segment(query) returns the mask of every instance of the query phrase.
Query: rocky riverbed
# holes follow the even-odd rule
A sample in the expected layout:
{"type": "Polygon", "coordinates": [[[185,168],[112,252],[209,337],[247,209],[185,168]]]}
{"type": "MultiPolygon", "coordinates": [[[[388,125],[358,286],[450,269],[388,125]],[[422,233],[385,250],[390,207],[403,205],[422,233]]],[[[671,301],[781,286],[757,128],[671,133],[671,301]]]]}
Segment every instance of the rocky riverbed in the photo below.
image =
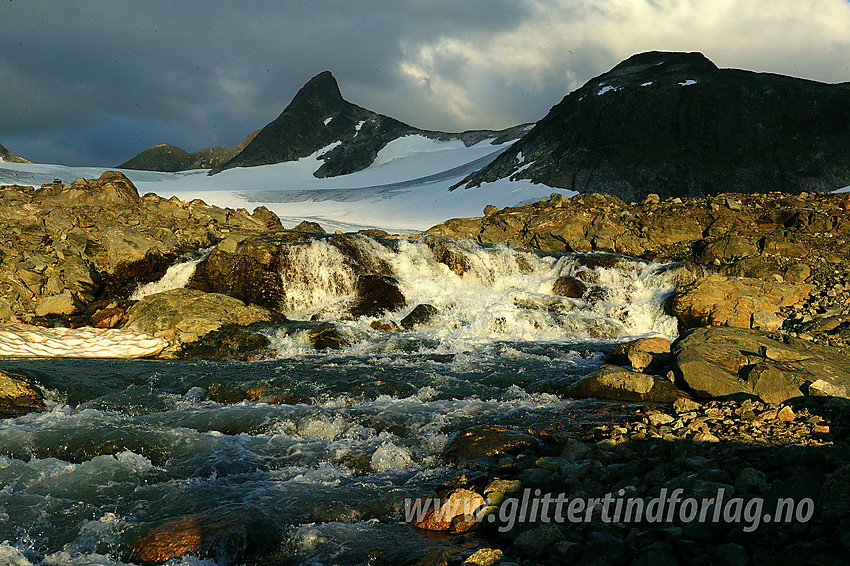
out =
{"type": "MultiPolygon", "coordinates": [[[[548,403],[576,398],[559,425],[521,422],[440,429],[448,437],[440,465],[456,468],[456,476],[418,497],[485,503],[483,516],[416,520],[410,530],[435,532],[432,545],[407,561],[422,564],[688,564],[841,563],[847,550],[848,400],[850,396],[850,195],[728,194],[626,203],[610,195],[552,196],[548,201],[501,210],[488,206],[484,217],[450,220],[419,236],[395,237],[385,233],[327,234],[310,223],[287,231],[268,210],[237,211],[139,193],[121,173],[106,172],[100,179],[0,189],[0,330],[18,338],[23,330],[50,327],[93,327],[159,341],[158,358],[227,358],[237,364],[337,351],[383,363],[399,352],[416,352],[448,365],[482,355],[482,340],[519,359],[568,364],[568,374],[527,382],[521,362],[502,395],[522,386],[548,403]],[[498,529],[501,501],[531,489],[585,501],[610,494],[647,500],[681,487],[681,497],[711,498],[720,490],[747,503],[761,496],[767,511],[778,498],[811,499],[815,508],[780,524],[763,519],[751,533],[746,521],[605,521],[599,513],[575,523],[517,521],[509,530],[498,529]],[[521,342],[540,344],[524,351],[521,342]]],[[[156,564],[184,554],[224,555],[271,563],[290,563],[276,551],[231,552],[230,545],[254,544],[245,522],[205,512],[138,529],[125,559],[156,564]]],[[[55,383],[17,363],[0,363],[0,417],[13,419],[57,406],[55,383]]],[[[191,387],[191,402],[270,407],[317,403],[274,388],[270,383],[203,383],[191,387]]],[[[345,395],[397,395],[380,379],[345,395]]],[[[392,514],[381,512],[374,521],[403,523],[401,503],[392,514]]],[[[397,563],[398,556],[374,551],[369,563],[397,563]]],[[[263,546],[282,534],[274,529],[257,528],[263,546]]],[[[311,520],[343,521],[331,512],[311,520]]],[[[168,395],[189,393],[169,384],[168,395]]]]}

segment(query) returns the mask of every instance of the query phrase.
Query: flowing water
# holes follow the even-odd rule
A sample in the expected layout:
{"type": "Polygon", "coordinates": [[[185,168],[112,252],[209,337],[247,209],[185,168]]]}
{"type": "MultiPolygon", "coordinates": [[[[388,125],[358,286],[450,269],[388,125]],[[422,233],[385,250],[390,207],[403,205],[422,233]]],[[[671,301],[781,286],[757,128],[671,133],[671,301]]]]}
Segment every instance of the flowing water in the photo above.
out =
{"type": "MultiPolygon", "coordinates": [[[[406,309],[386,316],[385,323],[398,322],[420,302],[435,305],[440,313],[417,330],[382,333],[370,329],[371,317],[335,323],[353,344],[342,350],[317,352],[309,347],[305,332],[282,327],[269,332],[276,358],[251,362],[212,360],[188,361],[41,359],[5,359],[0,368],[28,371],[47,390],[50,400],[47,411],[0,421],[0,564],[125,564],[136,540],[162,521],[192,515],[246,524],[262,563],[323,564],[405,563],[441,541],[399,522],[404,498],[425,495],[459,471],[444,464],[441,453],[458,431],[482,424],[521,429],[557,428],[576,404],[560,395],[564,388],[602,363],[605,351],[628,337],[651,335],[675,336],[675,320],[663,314],[662,301],[672,289],[674,276],[663,264],[583,255],[535,255],[499,246],[483,247],[470,242],[450,243],[453,258],[462,258],[463,276],[438,261],[424,242],[388,243],[365,237],[357,239],[363,257],[395,275],[408,302],[406,309]],[[553,284],[560,276],[572,276],[588,284],[584,299],[553,296],[553,284]]],[[[352,267],[328,241],[314,241],[289,251],[288,290],[280,305],[290,318],[345,319],[345,306],[354,292],[352,267]]],[[[228,556],[188,557],[173,564],[229,564],[228,556]]]]}

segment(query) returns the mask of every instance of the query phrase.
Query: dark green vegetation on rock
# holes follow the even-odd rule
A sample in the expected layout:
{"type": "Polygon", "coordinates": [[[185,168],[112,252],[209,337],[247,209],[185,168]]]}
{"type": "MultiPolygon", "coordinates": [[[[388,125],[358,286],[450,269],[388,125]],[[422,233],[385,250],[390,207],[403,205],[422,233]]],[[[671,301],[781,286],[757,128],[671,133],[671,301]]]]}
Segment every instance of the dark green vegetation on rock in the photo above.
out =
{"type": "Polygon", "coordinates": [[[700,53],[647,52],[633,56],[566,96],[527,134],[492,163],[464,180],[459,186],[472,186],[510,176],[582,192],[606,192],[631,202],[654,192],[662,196],[696,196],[722,192],[827,191],[850,185],[850,83],[826,84],[786,76],[718,68],[700,53]]]}

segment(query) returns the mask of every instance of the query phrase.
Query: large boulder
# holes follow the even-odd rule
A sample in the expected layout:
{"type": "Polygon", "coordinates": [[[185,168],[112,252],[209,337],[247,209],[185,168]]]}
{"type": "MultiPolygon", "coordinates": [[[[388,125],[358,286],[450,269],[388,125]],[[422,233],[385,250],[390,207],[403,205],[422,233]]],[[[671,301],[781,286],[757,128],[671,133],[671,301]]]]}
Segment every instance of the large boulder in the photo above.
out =
{"type": "Polygon", "coordinates": [[[755,330],[725,327],[693,329],[687,332],[673,345],[672,351],[675,358],[673,369],[677,384],[701,398],[719,398],[741,394],[758,397],[766,402],[775,404],[806,395],[845,395],[850,389],[850,366],[845,355],[836,349],[789,337],[775,338],[771,334],[755,330]]]}
{"type": "Polygon", "coordinates": [[[274,531],[269,521],[265,521],[254,512],[246,510],[237,510],[224,508],[201,513],[182,516],[165,521],[154,527],[136,541],[130,557],[133,562],[145,565],[162,564],[189,555],[193,555],[213,559],[217,562],[226,563],[236,562],[263,551],[274,540],[274,531]]]}
{"type": "Polygon", "coordinates": [[[633,402],[674,402],[677,398],[687,397],[687,394],[677,389],[673,383],[642,373],[632,371],[613,365],[604,365],[589,374],[566,391],[567,396],[578,398],[594,398],[633,402]]]}
{"type": "Polygon", "coordinates": [[[36,199],[46,202],[54,202],[58,201],[76,206],[81,205],[134,205],[138,205],[141,201],[138,191],[132,182],[122,173],[115,171],[106,171],[97,179],[79,179],[68,185],[64,185],[60,182],[42,186],[35,194],[36,199]]]}
{"type": "Polygon", "coordinates": [[[276,317],[271,311],[255,305],[246,305],[237,299],[216,293],[204,293],[200,291],[188,289],[176,289],[148,296],[130,307],[127,311],[127,322],[123,329],[167,339],[170,345],[161,353],[162,357],[172,357],[185,345],[196,341],[207,334],[228,325],[244,326],[263,321],[271,321],[276,317]]]}
{"type": "Polygon", "coordinates": [[[42,393],[31,379],[21,373],[0,370],[0,418],[16,416],[42,409],[44,405],[44,398],[42,393]]]}
{"type": "Polygon", "coordinates": [[[746,328],[755,327],[770,314],[776,315],[782,307],[791,306],[804,299],[814,290],[814,285],[785,283],[746,278],[729,277],[713,274],[677,288],[668,302],[668,308],[672,315],[676,316],[683,329],[708,326],[732,326],[746,328]]]}
{"type": "Polygon", "coordinates": [[[476,523],[476,518],[486,505],[484,498],[476,492],[467,489],[459,488],[441,497],[435,494],[418,500],[413,505],[419,505],[423,512],[423,516],[414,518],[412,525],[417,528],[425,530],[459,533],[470,530],[476,523]]]}
{"type": "Polygon", "coordinates": [[[288,315],[310,313],[319,315],[323,307],[344,304],[348,317],[375,316],[402,308],[406,302],[388,265],[374,255],[368,253],[368,246],[363,247],[361,240],[370,236],[330,235],[289,231],[281,231],[257,236],[227,238],[218,245],[207,258],[198,265],[190,287],[200,290],[225,294],[249,303],[255,303],[267,308],[280,310],[288,315]]]}
{"type": "Polygon", "coordinates": [[[485,426],[474,427],[458,433],[456,437],[447,445],[443,453],[443,457],[448,463],[452,463],[462,466],[474,463],[481,463],[489,458],[501,455],[512,454],[539,447],[539,442],[534,436],[496,426],[485,426]]]}

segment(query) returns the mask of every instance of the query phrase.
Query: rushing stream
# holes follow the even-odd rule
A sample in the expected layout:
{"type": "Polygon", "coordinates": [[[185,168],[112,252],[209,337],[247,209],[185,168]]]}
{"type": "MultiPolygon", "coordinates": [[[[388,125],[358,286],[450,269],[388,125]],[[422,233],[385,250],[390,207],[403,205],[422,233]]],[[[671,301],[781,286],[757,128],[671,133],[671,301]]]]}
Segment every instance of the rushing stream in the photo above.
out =
{"type": "MultiPolygon", "coordinates": [[[[204,361],[9,359],[0,362],[0,368],[28,371],[49,393],[48,410],[0,421],[0,564],[124,564],[136,540],[157,523],[191,514],[225,518],[248,526],[256,552],[272,564],[362,564],[378,557],[389,563],[403,563],[438,541],[399,522],[404,498],[422,496],[459,471],[444,464],[440,453],[459,430],[482,424],[535,429],[559,426],[574,403],[558,393],[602,362],[604,350],[631,336],[676,335],[675,320],[663,314],[662,301],[672,288],[673,275],[662,265],[622,259],[617,265],[580,256],[540,256],[499,246],[486,248],[468,242],[456,244],[467,268],[461,277],[436,260],[428,247],[419,242],[400,242],[392,248],[363,237],[363,250],[391,266],[409,305],[386,319],[397,322],[420,302],[435,305],[440,313],[416,330],[384,333],[370,329],[371,318],[336,323],[353,343],[343,350],[311,350],[302,332],[270,331],[276,358],[251,362],[208,360],[204,361]],[[552,295],[554,281],[567,274],[588,283],[583,300],[552,295]]],[[[341,306],[351,291],[351,275],[335,249],[319,240],[292,252],[307,277],[295,278],[281,306],[290,318],[345,319],[341,306]]],[[[178,564],[227,564],[227,559],[184,557],[178,564]]]]}

